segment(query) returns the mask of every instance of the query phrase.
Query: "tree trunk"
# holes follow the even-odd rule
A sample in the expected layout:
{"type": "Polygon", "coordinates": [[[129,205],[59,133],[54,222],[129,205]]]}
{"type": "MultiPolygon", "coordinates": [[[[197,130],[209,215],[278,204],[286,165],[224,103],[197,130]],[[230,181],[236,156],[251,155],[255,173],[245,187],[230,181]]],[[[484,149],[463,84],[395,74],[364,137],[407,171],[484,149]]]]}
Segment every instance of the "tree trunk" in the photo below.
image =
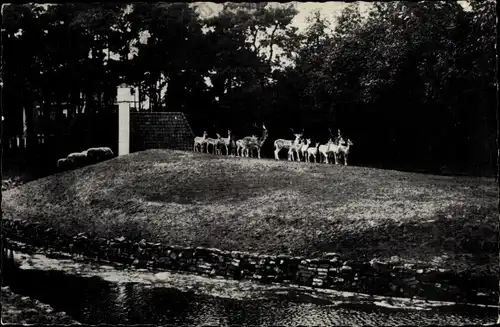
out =
{"type": "Polygon", "coordinates": [[[34,102],[31,96],[25,96],[23,103],[26,115],[27,138],[27,147],[32,154],[32,149],[34,150],[37,145],[37,141],[35,129],[35,117],[34,102]]]}

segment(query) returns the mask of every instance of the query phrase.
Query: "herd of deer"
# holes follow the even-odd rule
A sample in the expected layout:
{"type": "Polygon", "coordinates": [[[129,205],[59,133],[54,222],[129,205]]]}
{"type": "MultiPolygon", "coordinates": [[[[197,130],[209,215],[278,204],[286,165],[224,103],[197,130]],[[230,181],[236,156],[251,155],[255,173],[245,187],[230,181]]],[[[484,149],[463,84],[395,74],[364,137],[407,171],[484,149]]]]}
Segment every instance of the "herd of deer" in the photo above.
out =
{"type": "MultiPolygon", "coordinates": [[[[296,133],[291,129],[295,137],[295,140],[278,139],[274,141],[274,151],[275,159],[279,161],[279,152],[283,149],[288,150],[288,160],[295,161],[317,162],[318,156],[321,163],[333,163],[331,159],[333,157],[335,164],[339,164],[339,158],[343,157],[346,166],[350,148],[354,143],[349,139],[345,140],[338,129],[338,136],[330,138],[326,144],[315,143],[315,146],[311,146],[311,138],[303,139],[304,130],[300,133],[296,133]]],[[[202,152],[205,146],[205,153],[210,153],[209,147],[212,146],[212,154],[221,155],[224,146],[226,155],[240,156],[245,157],[252,157],[254,152],[257,151],[257,156],[260,160],[260,153],[262,146],[268,137],[268,132],[264,124],[262,126],[262,134],[259,138],[256,135],[248,136],[238,140],[234,140],[231,135],[231,131],[228,129],[228,135],[225,139],[216,133],[217,138],[209,138],[205,130],[202,137],[194,137],[194,151],[202,152]]],[[[331,129],[329,129],[330,135],[332,134],[331,129]]]]}

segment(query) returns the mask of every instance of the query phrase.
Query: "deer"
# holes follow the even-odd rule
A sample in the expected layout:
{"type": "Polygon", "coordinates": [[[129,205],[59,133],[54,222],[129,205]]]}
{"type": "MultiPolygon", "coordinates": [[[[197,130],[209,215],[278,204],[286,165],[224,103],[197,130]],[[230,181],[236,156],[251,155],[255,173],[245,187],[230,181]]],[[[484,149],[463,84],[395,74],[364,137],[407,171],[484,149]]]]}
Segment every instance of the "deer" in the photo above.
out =
{"type": "Polygon", "coordinates": [[[238,140],[237,139],[235,143],[236,147],[236,156],[243,156],[243,140],[241,139],[238,140]]]}
{"type": "Polygon", "coordinates": [[[215,139],[219,142],[215,145],[214,150],[215,148],[215,154],[217,155],[221,155],[222,153],[221,148],[222,142],[223,144],[222,137],[219,135],[221,134],[216,133],[217,139],[215,139]]]}
{"type": "Polygon", "coordinates": [[[309,147],[311,143],[311,139],[306,139],[305,141],[303,140],[299,146],[299,160],[301,160],[300,158],[300,154],[302,154],[304,161],[306,160],[305,155],[306,157],[307,150],[309,147]]]}
{"type": "Polygon", "coordinates": [[[231,130],[228,130],[228,137],[226,138],[222,138],[218,133],[217,135],[220,139],[219,145],[218,148],[218,153],[221,154],[221,149],[219,149],[219,146],[224,146],[226,150],[226,155],[229,155],[229,151],[228,150],[231,143],[231,130]]]}
{"type": "Polygon", "coordinates": [[[262,135],[260,138],[256,138],[253,136],[244,138],[243,141],[244,146],[247,152],[247,158],[248,156],[248,152],[250,152],[255,149],[257,150],[257,158],[261,160],[260,152],[263,144],[267,138],[268,134],[268,132],[263,122],[262,126],[263,132],[262,130],[262,135]]]}
{"type": "Polygon", "coordinates": [[[210,153],[209,150],[209,146],[212,145],[213,150],[212,154],[216,154],[217,149],[217,145],[218,145],[220,139],[220,135],[216,134],[218,135],[218,138],[217,139],[211,138],[206,138],[205,142],[206,144],[206,153],[210,153]]]}
{"type": "Polygon", "coordinates": [[[230,147],[231,151],[230,149],[231,156],[236,156],[237,154],[237,148],[236,141],[233,139],[231,139],[230,143],[230,147]]]}
{"type": "MultiPolygon", "coordinates": [[[[240,156],[243,157],[247,153],[247,149],[243,140],[244,139],[239,139],[238,141],[237,139],[235,143],[236,147],[236,156],[240,156]]],[[[257,136],[255,135],[250,136],[256,140],[257,140],[257,136]]]]}
{"type": "Polygon", "coordinates": [[[296,144],[292,144],[292,145],[289,149],[288,153],[289,159],[291,159],[293,161],[295,157],[294,155],[295,153],[297,158],[296,161],[301,161],[300,152],[303,142],[303,140],[300,141],[300,142],[296,144]]]}
{"type": "Polygon", "coordinates": [[[274,146],[275,150],[274,151],[275,159],[279,161],[279,152],[284,148],[289,150],[289,151],[288,161],[293,160],[293,152],[290,151],[290,147],[298,145],[300,140],[303,135],[303,130],[302,133],[295,133],[293,129],[291,129],[295,137],[295,139],[293,140],[277,139],[274,141],[274,146]]]}
{"type": "Polygon", "coordinates": [[[338,153],[343,155],[344,159],[344,165],[346,166],[348,165],[347,161],[349,152],[351,146],[354,145],[352,141],[349,139],[347,139],[347,145],[341,145],[340,144],[338,153]]]}
{"type": "Polygon", "coordinates": [[[194,150],[193,150],[195,153],[198,145],[200,146],[200,151],[198,152],[202,152],[202,150],[203,144],[204,144],[207,137],[207,133],[206,131],[203,132],[203,136],[199,137],[195,137],[194,140],[194,150]]]}
{"type": "MultiPolygon", "coordinates": [[[[345,145],[345,141],[343,138],[339,128],[337,136],[335,137],[333,142],[331,143],[327,152],[328,155],[333,155],[335,164],[338,164],[338,158],[340,146],[344,146],[345,145]]],[[[331,129],[329,129],[330,133],[331,135],[331,129]]]]}
{"type": "Polygon", "coordinates": [[[306,144],[306,140],[302,138],[298,145],[297,144],[298,151],[299,161],[302,160],[302,156],[303,152],[302,151],[302,147],[306,144]]]}
{"type": "Polygon", "coordinates": [[[319,146],[318,151],[320,155],[320,162],[324,162],[327,164],[329,163],[328,159],[330,150],[332,146],[334,143],[331,137],[326,144],[322,145],[319,146]],[[324,157],[324,161],[323,159],[324,157]]]}
{"type": "Polygon", "coordinates": [[[312,155],[314,159],[314,163],[316,163],[316,156],[318,152],[318,148],[320,144],[319,142],[316,142],[315,147],[311,147],[307,149],[307,162],[310,162],[310,156],[312,155]]]}

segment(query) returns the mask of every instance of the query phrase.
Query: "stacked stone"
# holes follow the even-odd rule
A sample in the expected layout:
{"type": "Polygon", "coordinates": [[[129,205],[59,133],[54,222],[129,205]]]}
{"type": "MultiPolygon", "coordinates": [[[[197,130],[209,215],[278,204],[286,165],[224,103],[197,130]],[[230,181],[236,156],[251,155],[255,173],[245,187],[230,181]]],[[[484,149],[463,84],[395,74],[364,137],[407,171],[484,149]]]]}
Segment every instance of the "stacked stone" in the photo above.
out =
{"type": "Polygon", "coordinates": [[[473,279],[466,275],[461,276],[450,270],[403,263],[399,258],[393,257],[388,263],[373,259],[369,262],[344,261],[339,253],[328,253],[320,258],[311,259],[300,257],[262,255],[237,251],[222,251],[218,249],[195,247],[167,246],[160,243],[150,243],[143,239],[138,242],[129,240],[124,237],[106,239],[83,233],[70,237],[62,235],[52,228],[44,228],[40,225],[5,219],[2,231],[6,237],[13,240],[72,254],[74,258],[79,256],[89,260],[105,260],[134,266],[138,268],[146,268],[154,271],[171,270],[184,271],[214,277],[252,280],[264,283],[281,283],[383,295],[420,298],[425,295],[435,300],[459,301],[467,297],[479,299],[484,303],[495,303],[498,296],[495,288],[488,286],[497,284],[494,276],[473,279]]]}

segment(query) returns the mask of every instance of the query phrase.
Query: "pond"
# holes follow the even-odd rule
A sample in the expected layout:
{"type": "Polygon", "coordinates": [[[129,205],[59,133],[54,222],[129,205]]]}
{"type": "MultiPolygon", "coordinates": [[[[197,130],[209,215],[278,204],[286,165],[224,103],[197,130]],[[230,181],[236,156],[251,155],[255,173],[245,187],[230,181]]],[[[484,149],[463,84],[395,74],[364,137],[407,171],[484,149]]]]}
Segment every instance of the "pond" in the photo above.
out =
{"type": "Polygon", "coordinates": [[[335,292],[323,292],[307,288],[298,288],[275,285],[261,285],[249,282],[214,279],[197,276],[164,272],[156,274],[145,271],[126,270],[108,265],[99,265],[60,259],[50,259],[41,255],[15,254],[19,267],[9,269],[4,275],[4,285],[9,285],[13,292],[34,298],[51,305],[56,311],[64,311],[77,321],[87,324],[124,324],[219,325],[395,325],[420,323],[424,325],[435,324],[481,324],[495,322],[498,308],[424,303],[408,305],[408,301],[395,299],[390,307],[387,299],[335,292]]]}

